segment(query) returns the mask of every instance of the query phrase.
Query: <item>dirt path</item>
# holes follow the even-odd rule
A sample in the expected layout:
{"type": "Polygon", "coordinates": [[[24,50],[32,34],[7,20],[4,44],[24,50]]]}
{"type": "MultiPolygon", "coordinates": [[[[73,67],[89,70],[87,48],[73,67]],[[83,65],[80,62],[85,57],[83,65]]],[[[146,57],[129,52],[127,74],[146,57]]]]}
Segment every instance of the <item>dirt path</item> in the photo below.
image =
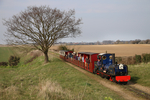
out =
{"type": "Polygon", "coordinates": [[[128,85],[129,85],[140,90],[145,92],[146,93],[150,94],[150,88],[148,87],[143,86],[138,84],[135,84],[131,82],[129,82],[128,85]]]}

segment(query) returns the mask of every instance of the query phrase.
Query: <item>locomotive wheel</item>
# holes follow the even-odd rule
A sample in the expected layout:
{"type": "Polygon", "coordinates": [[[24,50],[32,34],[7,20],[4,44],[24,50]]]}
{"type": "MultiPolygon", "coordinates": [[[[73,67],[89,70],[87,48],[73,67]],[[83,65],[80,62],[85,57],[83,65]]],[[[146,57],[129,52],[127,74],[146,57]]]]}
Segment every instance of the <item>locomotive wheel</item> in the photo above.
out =
{"type": "Polygon", "coordinates": [[[108,76],[105,78],[109,80],[111,78],[108,76]]]}
{"type": "Polygon", "coordinates": [[[123,85],[126,85],[128,83],[126,82],[122,82],[123,85]]]}
{"type": "Polygon", "coordinates": [[[97,68],[94,68],[93,73],[96,74],[97,74],[97,68]]]}
{"type": "Polygon", "coordinates": [[[105,78],[104,74],[103,76],[102,74],[102,78],[105,78]]]}
{"type": "Polygon", "coordinates": [[[100,73],[100,75],[103,79],[105,76],[104,75],[100,73]]]}
{"type": "Polygon", "coordinates": [[[112,77],[113,82],[117,82],[116,81],[115,77],[112,77]]]}

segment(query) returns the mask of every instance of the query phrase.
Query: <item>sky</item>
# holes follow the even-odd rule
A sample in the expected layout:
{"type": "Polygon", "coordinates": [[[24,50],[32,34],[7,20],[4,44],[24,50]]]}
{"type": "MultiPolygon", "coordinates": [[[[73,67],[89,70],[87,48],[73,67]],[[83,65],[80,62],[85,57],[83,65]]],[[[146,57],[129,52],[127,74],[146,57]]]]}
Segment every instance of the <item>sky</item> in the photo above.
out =
{"type": "Polygon", "coordinates": [[[19,14],[20,12],[25,10],[29,6],[36,6],[47,5],[52,8],[56,8],[67,11],[71,9],[75,9],[75,15],[77,19],[82,18],[83,25],[80,25],[82,31],[81,35],[75,38],[67,38],[59,40],[59,41],[64,42],[93,42],[107,40],[115,40],[113,41],[120,40],[129,40],[142,39],[140,40],[150,39],[150,0],[0,0],[0,44],[4,44],[7,42],[3,41],[6,39],[3,34],[5,34],[6,30],[6,28],[3,24],[3,19],[7,19],[6,20],[10,18],[14,15],[19,14]]]}

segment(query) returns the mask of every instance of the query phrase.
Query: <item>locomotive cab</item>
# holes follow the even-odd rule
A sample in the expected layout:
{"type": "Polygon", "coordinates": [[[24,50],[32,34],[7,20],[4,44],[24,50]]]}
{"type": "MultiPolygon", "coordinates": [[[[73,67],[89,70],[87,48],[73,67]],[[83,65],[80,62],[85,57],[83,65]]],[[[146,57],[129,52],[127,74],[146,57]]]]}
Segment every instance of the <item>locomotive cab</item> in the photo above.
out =
{"type": "Polygon", "coordinates": [[[109,66],[116,64],[115,63],[115,54],[101,53],[97,56],[97,59],[100,59],[101,65],[100,67],[99,65],[99,70],[101,71],[106,71],[108,74],[109,70],[108,72],[109,66]],[[102,70],[102,69],[103,69],[104,70],[102,70]]]}
{"type": "Polygon", "coordinates": [[[95,66],[95,68],[97,67],[97,71],[99,74],[100,75],[103,77],[111,78],[110,79],[111,81],[122,82],[128,82],[130,80],[130,76],[128,74],[128,66],[123,64],[116,64],[115,61],[115,55],[113,52],[112,54],[108,53],[100,53],[97,57],[97,59],[100,59],[101,64],[100,66],[95,66]]]}
{"type": "Polygon", "coordinates": [[[115,54],[105,53],[107,54],[104,53],[102,53],[98,55],[97,58],[102,60],[101,61],[102,66],[98,66],[100,67],[104,67],[102,68],[98,68],[100,69],[104,69],[99,71],[102,71],[111,75],[115,75],[120,76],[129,74],[128,73],[128,66],[123,64],[115,64],[115,54]]]}

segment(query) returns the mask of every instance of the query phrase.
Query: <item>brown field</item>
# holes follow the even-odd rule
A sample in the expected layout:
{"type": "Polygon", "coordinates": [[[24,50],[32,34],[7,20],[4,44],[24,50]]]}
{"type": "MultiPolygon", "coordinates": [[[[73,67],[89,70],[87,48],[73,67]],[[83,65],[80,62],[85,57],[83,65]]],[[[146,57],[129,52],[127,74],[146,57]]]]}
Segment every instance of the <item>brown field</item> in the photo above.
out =
{"type": "MultiPolygon", "coordinates": [[[[134,56],[135,54],[140,55],[144,53],[150,53],[150,44],[115,44],[111,45],[68,45],[66,46],[70,49],[74,48],[75,52],[92,52],[101,53],[105,53],[107,50],[107,53],[115,53],[116,57],[130,56],[134,56]]],[[[58,45],[54,45],[56,46],[53,46],[49,49],[56,49],[56,50],[58,49],[58,45]]]]}

